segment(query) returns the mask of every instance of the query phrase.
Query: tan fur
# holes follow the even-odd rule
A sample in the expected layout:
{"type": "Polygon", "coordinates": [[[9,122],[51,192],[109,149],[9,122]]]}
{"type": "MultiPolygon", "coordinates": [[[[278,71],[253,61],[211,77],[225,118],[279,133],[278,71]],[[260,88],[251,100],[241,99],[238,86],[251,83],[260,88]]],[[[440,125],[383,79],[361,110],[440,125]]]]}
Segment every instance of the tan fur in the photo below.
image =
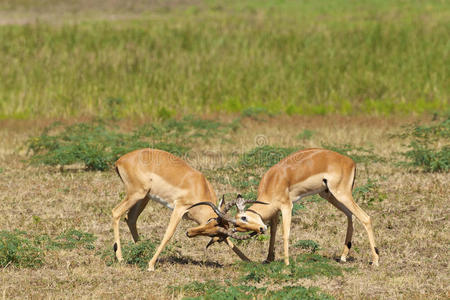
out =
{"type": "Polygon", "coordinates": [[[238,222],[238,231],[249,231],[254,230],[264,221],[270,221],[271,233],[267,261],[274,261],[274,244],[278,219],[278,214],[281,210],[283,224],[284,256],[285,265],[289,265],[289,254],[288,249],[293,202],[304,196],[318,193],[347,216],[348,222],[345,244],[341,259],[345,261],[349,251],[353,230],[352,214],[360,220],[367,231],[373,257],[373,264],[378,265],[379,257],[376,249],[370,217],[354,202],[352,195],[352,189],[355,173],[355,164],[350,158],[329,150],[314,148],[299,151],[285,158],[268,170],[261,180],[258,190],[258,201],[269,203],[271,205],[253,204],[247,212],[236,215],[236,221],[240,220],[243,216],[247,217],[248,222],[238,222]]]}
{"type": "MultiPolygon", "coordinates": [[[[124,200],[112,210],[116,256],[119,261],[123,260],[121,249],[119,233],[119,220],[128,210],[127,223],[135,242],[139,240],[136,224],[137,219],[148,203],[152,196],[158,196],[159,202],[169,207],[174,207],[170,220],[163,238],[152,259],[150,260],[148,270],[153,271],[159,255],[174,233],[177,226],[189,207],[194,204],[203,201],[211,202],[216,205],[217,199],[211,185],[201,173],[191,167],[181,159],[165,151],[147,148],[131,152],[119,158],[115,165],[118,173],[125,185],[127,194],[124,200]]],[[[209,206],[199,206],[189,210],[188,217],[201,225],[195,228],[196,235],[214,236],[218,234],[217,227],[217,222],[207,222],[212,218],[217,218],[216,214],[209,206]]],[[[243,259],[248,259],[227,239],[226,244],[243,259]]]]}

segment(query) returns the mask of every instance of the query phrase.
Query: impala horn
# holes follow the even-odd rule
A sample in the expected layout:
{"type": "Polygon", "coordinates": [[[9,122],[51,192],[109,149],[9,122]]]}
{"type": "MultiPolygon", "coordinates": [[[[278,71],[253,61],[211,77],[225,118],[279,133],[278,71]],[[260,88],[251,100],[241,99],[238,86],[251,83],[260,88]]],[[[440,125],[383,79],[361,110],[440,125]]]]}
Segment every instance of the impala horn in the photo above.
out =
{"type": "Polygon", "coordinates": [[[228,222],[233,224],[236,225],[236,221],[227,217],[225,214],[226,213],[221,212],[219,208],[217,206],[210,202],[199,202],[189,207],[188,210],[194,207],[201,205],[206,205],[210,206],[219,217],[227,221],[228,222]]]}

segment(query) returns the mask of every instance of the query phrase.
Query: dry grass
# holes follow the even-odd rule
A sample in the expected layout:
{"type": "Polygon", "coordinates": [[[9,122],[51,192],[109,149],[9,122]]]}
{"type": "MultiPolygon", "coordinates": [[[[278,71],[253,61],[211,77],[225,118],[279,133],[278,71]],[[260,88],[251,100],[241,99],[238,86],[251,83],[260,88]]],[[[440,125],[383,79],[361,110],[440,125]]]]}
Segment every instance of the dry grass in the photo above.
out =
{"type": "MultiPolygon", "coordinates": [[[[17,298],[168,298],[181,296],[169,294],[168,285],[181,285],[194,281],[233,279],[240,277],[234,264],[239,259],[223,245],[216,245],[205,251],[207,238],[187,239],[184,233],[192,223],[183,220],[171,242],[176,248],[175,252],[161,256],[155,273],[145,272],[134,266],[115,264],[109,267],[97,252],[112,251],[111,209],[119,202],[123,187],[115,173],[109,172],[60,171],[47,167],[32,167],[23,162],[25,152],[20,147],[29,135],[37,133],[37,128],[43,125],[16,121],[0,124],[0,147],[0,230],[20,229],[31,233],[56,235],[69,228],[73,228],[92,233],[97,237],[96,250],[85,249],[50,251],[46,253],[44,266],[37,269],[21,269],[9,266],[0,271],[1,292],[4,299],[17,298]]],[[[339,299],[391,299],[395,298],[422,299],[449,298],[448,251],[449,246],[448,195],[446,187],[450,186],[449,174],[410,173],[391,164],[395,152],[401,150],[401,141],[388,139],[388,134],[400,130],[400,125],[413,120],[346,118],[299,118],[278,117],[261,122],[246,120],[243,127],[232,138],[235,143],[222,145],[198,145],[198,150],[229,152],[254,147],[255,136],[262,133],[272,145],[293,146],[299,143],[294,137],[304,129],[315,130],[312,138],[303,142],[305,146],[320,146],[322,142],[349,143],[359,146],[373,145],[375,153],[388,158],[388,163],[378,163],[359,167],[356,186],[364,185],[369,177],[379,181],[379,193],[388,194],[383,202],[375,201],[371,206],[356,199],[373,218],[377,244],[381,253],[379,269],[368,266],[370,255],[367,236],[360,222],[355,222],[355,232],[351,254],[352,260],[345,265],[356,269],[340,277],[297,280],[289,283],[317,287],[339,299]]],[[[340,254],[345,234],[346,218],[325,201],[309,203],[293,220],[291,244],[300,239],[310,239],[320,244],[319,255],[334,257],[340,254]]],[[[140,218],[138,228],[143,237],[159,239],[163,236],[170,212],[159,205],[149,205],[140,218]]],[[[259,264],[265,257],[269,241],[253,241],[240,247],[259,264]]],[[[218,182],[219,178],[209,176],[218,194],[238,192],[230,185],[218,182]]],[[[207,170],[213,167],[211,160],[191,161],[196,168],[207,170]]],[[[125,242],[132,238],[125,224],[121,222],[121,236],[125,242]]],[[[276,246],[277,259],[281,259],[281,239],[279,230],[276,246]]],[[[291,246],[291,254],[295,255],[306,251],[291,246]]]]}

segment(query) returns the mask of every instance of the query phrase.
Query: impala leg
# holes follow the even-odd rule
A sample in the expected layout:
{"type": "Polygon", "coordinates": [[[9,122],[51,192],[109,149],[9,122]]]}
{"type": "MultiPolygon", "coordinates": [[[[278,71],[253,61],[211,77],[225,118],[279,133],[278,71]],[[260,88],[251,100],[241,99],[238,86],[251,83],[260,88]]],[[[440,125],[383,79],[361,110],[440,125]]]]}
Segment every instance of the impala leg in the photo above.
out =
{"type": "Polygon", "coordinates": [[[289,242],[290,230],[291,222],[292,208],[292,204],[289,206],[285,206],[281,209],[283,225],[283,233],[284,253],[284,259],[285,265],[289,265],[289,242]]]}
{"type": "Polygon", "coordinates": [[[337,200],[343,204],[351,213],[355,215],[358,220],[362,223],[367,232],[372,253],[373,259],[372,264],[378,267],[379,263],[379,253],[377,248],[376,248],[373,230],[371,220],[369,216],[356,204],[351,193],[342,193],[337,195],[333,193],[337,200]]]}
{"type": "Polygon", "coordinates": [[[137,230],[136,223],[139,216],[145,208],[148,203],[150,199],[146,196],[145,198],[138,201],[128,212],[127,218],[126,221],[135,243],[139,241],[139,236],[137,230]]]}
{"type": "Polygon", "coordinates": [[[275,240],[278,222],[278,213],[271,219],[270,220],[270,239],[269,246],[268,255],[265,261],[263,262],[268,263],[273,262],[275,258],[275,251],[274,253],[275,245],[275,240]]]}
{"type": "Polygon", "coordinates": [[[353,228],[352,213],[329,192],[323,192],[319,194],[319,195],[328,201],[334,206],[345,214],[347,217],[348,222],[347,223],[347,230],[345,239],[344,248],[341,256],[340,261],[345,262],[352,244],[351,243],[353,231],[353,228]]]}
{"type": "Polygon", "coordinates": [[[134,193],[129,195],[119,204],[112,210],[112,216],[114,236],[114,250],[117,258],[119,262],[123,260],[121,249],[119,231],[119,222],[122,215],[124,214],[140,200],[146,197],[146,192],[140,192],[134,193]]]}
{"type": "Polygon", "coordinates": [[[150,261],[148,267],[148,271],[154,271],[155,267],[156,261],[158,257],[166,245],[173,235],[177,226],[181,220],[183,216],[186,211],[186,207],[182,206],[183,207],[175,207],[170,218],[170,220],[162,241],[161,242],[154,255],[150,261]]]}

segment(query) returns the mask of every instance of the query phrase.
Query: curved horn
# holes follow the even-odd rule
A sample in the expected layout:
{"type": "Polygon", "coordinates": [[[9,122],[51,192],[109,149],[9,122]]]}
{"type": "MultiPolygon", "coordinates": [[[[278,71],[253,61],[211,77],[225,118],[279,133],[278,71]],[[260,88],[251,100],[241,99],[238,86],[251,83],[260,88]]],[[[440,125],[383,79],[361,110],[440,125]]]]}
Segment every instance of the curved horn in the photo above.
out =
{"type": "Polygon", "coordinates": [[[201,205],[206,205],[210,206],[219,217],[235,225],[236,225],[236,221],[231,219],[227,218],[225,214],[220,211],[213,203],[209,202],[199,202],[189,207],[188,210],[194,207],[201,205]]]}

